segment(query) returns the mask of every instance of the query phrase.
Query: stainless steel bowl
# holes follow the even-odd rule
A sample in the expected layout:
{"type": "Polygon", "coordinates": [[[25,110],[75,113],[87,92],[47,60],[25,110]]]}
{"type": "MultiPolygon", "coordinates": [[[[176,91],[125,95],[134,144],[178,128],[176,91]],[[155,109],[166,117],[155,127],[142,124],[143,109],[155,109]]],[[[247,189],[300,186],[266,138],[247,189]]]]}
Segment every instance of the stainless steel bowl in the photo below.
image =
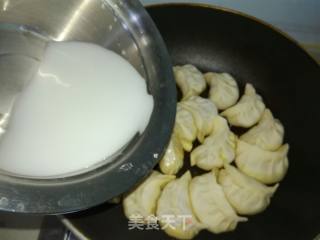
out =
{"type": "Polygon", "coordinates": [[[140,73],[147,81],[149,92],[154,96],[155,106],[149,124],[144,133],[135,137],[127,147],[113,157],[114,161],[109,164],[97,166],[89,171],[74,176],[63,176],[51,179],[35,179],[14,175],[0,171],[0,210],[29,213],[56,214],[82,210],[101,203],[130,189],[150,171],[158,161],[170,137],[174,121],[176,101],[176,95],[170,60],[163,42],[154,24],[138,1],[126,0],[30,0],[26,1],[16,0],[0,0],[0,127],[6,124],[6,116],[9,116],[15,97],[22,91],[29,77],[35,70],[48,41],[81,41],[95,43],[123,55],[140,73]]]}

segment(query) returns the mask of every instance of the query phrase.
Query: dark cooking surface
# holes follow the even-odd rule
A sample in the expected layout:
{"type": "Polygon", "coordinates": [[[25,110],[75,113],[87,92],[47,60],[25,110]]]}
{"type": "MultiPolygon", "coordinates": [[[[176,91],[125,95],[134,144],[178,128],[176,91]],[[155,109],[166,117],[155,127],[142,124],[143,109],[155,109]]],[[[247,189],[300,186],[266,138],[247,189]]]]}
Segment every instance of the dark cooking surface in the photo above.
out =
{"type": "MultiPolygon", "coordinates": [[[[174,64],[192,63],[204,71],[226,71],[235,76],[242,86],[246,82],[252,82],[276,117],[282,121],[286,130],[286,141],[290,143],[289,161],[290,165],[288,173],[271,202],[270,206],[265,212],[249,218],[248,223],[240,223],[234,232],[218,235],[214,235],[205,231],[201,232],[195,239],[269,240],[274,239],[284,240],[313,239],[320,231],[320,161],[319,130],[320,120],[319,99],[320,91],[318,87],[320,79],[320,68],[310,57],[295,44],[273,30],[249,18],[221,10],[184,5],[164,5],[148,9],[150,13],[162,34],[170,53],[174,64]]],[[[90,210],[67,216],[74,225],[83,233],[93,239],[154,239],[170,239],[163,231],[137,230],[128,231],[128,222],[123,215],[121,206],[103,205],[90,210]]]]}

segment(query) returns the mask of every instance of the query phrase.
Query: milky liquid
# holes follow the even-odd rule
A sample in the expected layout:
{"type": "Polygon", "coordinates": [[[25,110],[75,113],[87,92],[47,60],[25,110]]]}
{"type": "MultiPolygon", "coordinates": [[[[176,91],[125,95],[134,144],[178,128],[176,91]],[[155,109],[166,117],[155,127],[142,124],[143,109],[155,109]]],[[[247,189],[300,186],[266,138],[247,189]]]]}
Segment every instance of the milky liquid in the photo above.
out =
{"type": "Polygon", "coordinates": [[[137,132],[143,132],[149,121],[153,108],[153,96],[148,95],[145,81],[139,74],[126,60],[114,53],[96,45],[78,42],[67,42],[65,43],[50,43],[48,46],[38,71],[32,80],[18,98],[15,103],[6,132],[0,139],[0,168],[16,174],[34,177],[50,177],[58,175],[73,173],[90,167],[104,160],[115,153],[131,140],[137,132]]]}

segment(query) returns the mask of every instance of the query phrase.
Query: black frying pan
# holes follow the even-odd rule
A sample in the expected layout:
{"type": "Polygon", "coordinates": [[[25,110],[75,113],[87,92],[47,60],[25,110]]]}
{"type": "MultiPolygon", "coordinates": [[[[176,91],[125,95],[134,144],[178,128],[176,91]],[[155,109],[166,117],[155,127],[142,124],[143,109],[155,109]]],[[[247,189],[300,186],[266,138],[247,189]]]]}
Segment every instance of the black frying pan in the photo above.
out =
{"type": "MultiPolygon", "coordinates": [[[[252,18],[236,13],[206,6],[190,5],[170,5],[150,6],[149,12],[157,25],[166,43],[172,58],[173,64],[183,64],[190,63],[195,65],[203,71],[229,72],[236,77],[242,87],[247,82],[253,83],[259,93],[263,96],[267,106],[273,111],[274,115],[282,121],[286,130],[286,140],[291,146],[289,157],[290,167],[287,175],[282,182],[269,207],[265,212],[249,218],[249,222],[239,224],[234,232],[216,235],[203,231],[195,239],[241,239],[250,240],[254,239],[265,240],[275,239],[288,240],[300,239],[313,240],[320,231],[320,143],[319,139],[320,111],[318,98],[320,94],[318,87],[320,79],[320,68],[314,60],[295,43],[268,26],[252,18]]],[[[85,235],[93,239],[171,239],[161,231],[143,230],[128,230],[128,222],[123,214],[121,205],[115,206],[106,204],[83,212],[66,216],[72,225],[85,235]]]]}

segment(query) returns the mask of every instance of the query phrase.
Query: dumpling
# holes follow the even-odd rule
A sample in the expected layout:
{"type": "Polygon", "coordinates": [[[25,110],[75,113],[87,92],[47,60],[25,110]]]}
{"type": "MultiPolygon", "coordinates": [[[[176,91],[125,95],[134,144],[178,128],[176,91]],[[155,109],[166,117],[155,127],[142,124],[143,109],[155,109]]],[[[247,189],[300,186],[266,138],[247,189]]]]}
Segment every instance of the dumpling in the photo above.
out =
{"type": "Polygon", "coordinates": [[[213,73],[211,72],[204,75],[205,79],[210,87],[209,97],[215,104],[219,110],[223,110],[228,108],[235,104],[237,101],[239,97],[239,89],[236,81],[230,74],[226,73],[213,73]]]}
{"type": "Polygon", "coordinates": [[[237,104],[228,109],[221,113],[222,116],[226,117],[231,125],[241,127],[245,127],[247,128],[252,126],[257,123],[260,119],[265,108],[265,105],[260,95],[256,94],[254,87],[250,84],[246,84],[245,90],[245,94],[241,98],[237,104]]]}
{"type": "Polygon", "coordinates": [[[283,142],[284,132],[284,128],[279,120],[274,118],[270,110],[266,109],[263,114],[261,119],[258,125],[254,127],[240,137],[240,139],[244,141],[253,145],[256,145],[265,150],[273,151],[277,149],[281,146],[283,142]]]}
{"type": "Polygon", "coordinates": [[[239,217],[231,206],[228,202],[226,198],[222,188],[217,182],[215,173],[213,171],[196,177],[192,179],[190,186],[190,193],[191,201],[194,212],[196,216],[205,227],[210,231],[214,233],[218,233],[230,231],[234,230],[239,222],[247,221],[247,218],[239,217]]]}
{"type": "Polygon", "coordinates": [[[216,107],[213,102],[207,99],[198,96],[195,96],[191,97],[187,100],[180,103],[183,108],[189,111],[192,115],[195,121],[195,124],[197,128],[197,136],[198,140],[202,143],[204,140],[205,136],[207,136],[212,133],[213,127],[213,122],[214,118],[218,115],[218,112],[216,107]]]}
{"type": "Polygon", "coordinates": [[[270,151],[264,150],[254,145],[249,144],[243,141],[239,140],[237,143],[236,154],[236,164],[241,171],[247,175],[252,177],[263,183],[268,184],[272,184],[281,181],[285,175],[287,171],[289,165],[287,155],[289,148],[289,144],[282,145],[278,150],[274,151],[270,151]]]}
{"type": "Polygon", "coordinates": [[[176,174],[182,167],[183,166],[184,154],[183,148],[175,134],[173,133],[170,140],[169,144],[162,159],[160,160],[159,165],[161,172],[165,174],[172,175],[176,174]]]}
{"type": "Polygon", "coordinates": [[[189,193],[189,187],[191,179],[191,175],[188,170],[182,177],[171,182],[164,188],[162,193],[158,201],[157,216],[164,231],[169,235],[176,238],[181,239],[192,239],[203,228],[194,215],[192,209],[189,193]]]}
{"type": "Polygon", "coordinates": [[[236,137],[230,130],[227,122],[223,117],[217,116],[213,121],[213,132],[210,136],[205,139],[204,143],[193,150],[190,156],[191,166],[197,165],[200,168],[206,170],[210,170],[214,168],[218,168],[222,167],[225,163],[229,163],[233,161],[235,157],[236,141],[236,137]]]}
{"type": "Polygon", "coordinates": [[[194,119],[191,113],[187,110],[180,106],[180,102],[177,105],[177,110],[175,124],[174,131],[183,147],[186,151],[190,152],[193,146],[193,141],[196,139],[197,135],[197,127],[196,127],[194,119]]]}
{"type": "Polygon", "coordinates": [[[186,99],[192,96],[195,96],[200,94],[205,90],[206,86],[206,82],[202,74],[195,66],[188,64],[189,65],[179,66],[175,66],[173,69],[176,82],[180,89],[182,93],[183,97],[182,99],[186,99]]]}
{"type": "Polygon", "coordinates": [[[176,177],[172,175],[164,175],[154,170],[151,175],[141,184],[124,198],[123,203],[124,212],[127,218],[130,219],[134,216],[140,216],[145,219],[150,216],[155,214],[157,203],[158,198],[160,197],[161,191],[164,187],[167,184],[176,177]]]}
{"type": "Polygon", "coordinates": [[[270,203],[270,199],[278,188],[279,184],[274,185],[276,186],[269,187],[246,175],[242,173],[236,168],[228,164],[226,164],[224,169],[220,171],[219,176],[219,181],[229,202],[239,215],[251,215],[259,213],[266,209],[270,203]]]}

